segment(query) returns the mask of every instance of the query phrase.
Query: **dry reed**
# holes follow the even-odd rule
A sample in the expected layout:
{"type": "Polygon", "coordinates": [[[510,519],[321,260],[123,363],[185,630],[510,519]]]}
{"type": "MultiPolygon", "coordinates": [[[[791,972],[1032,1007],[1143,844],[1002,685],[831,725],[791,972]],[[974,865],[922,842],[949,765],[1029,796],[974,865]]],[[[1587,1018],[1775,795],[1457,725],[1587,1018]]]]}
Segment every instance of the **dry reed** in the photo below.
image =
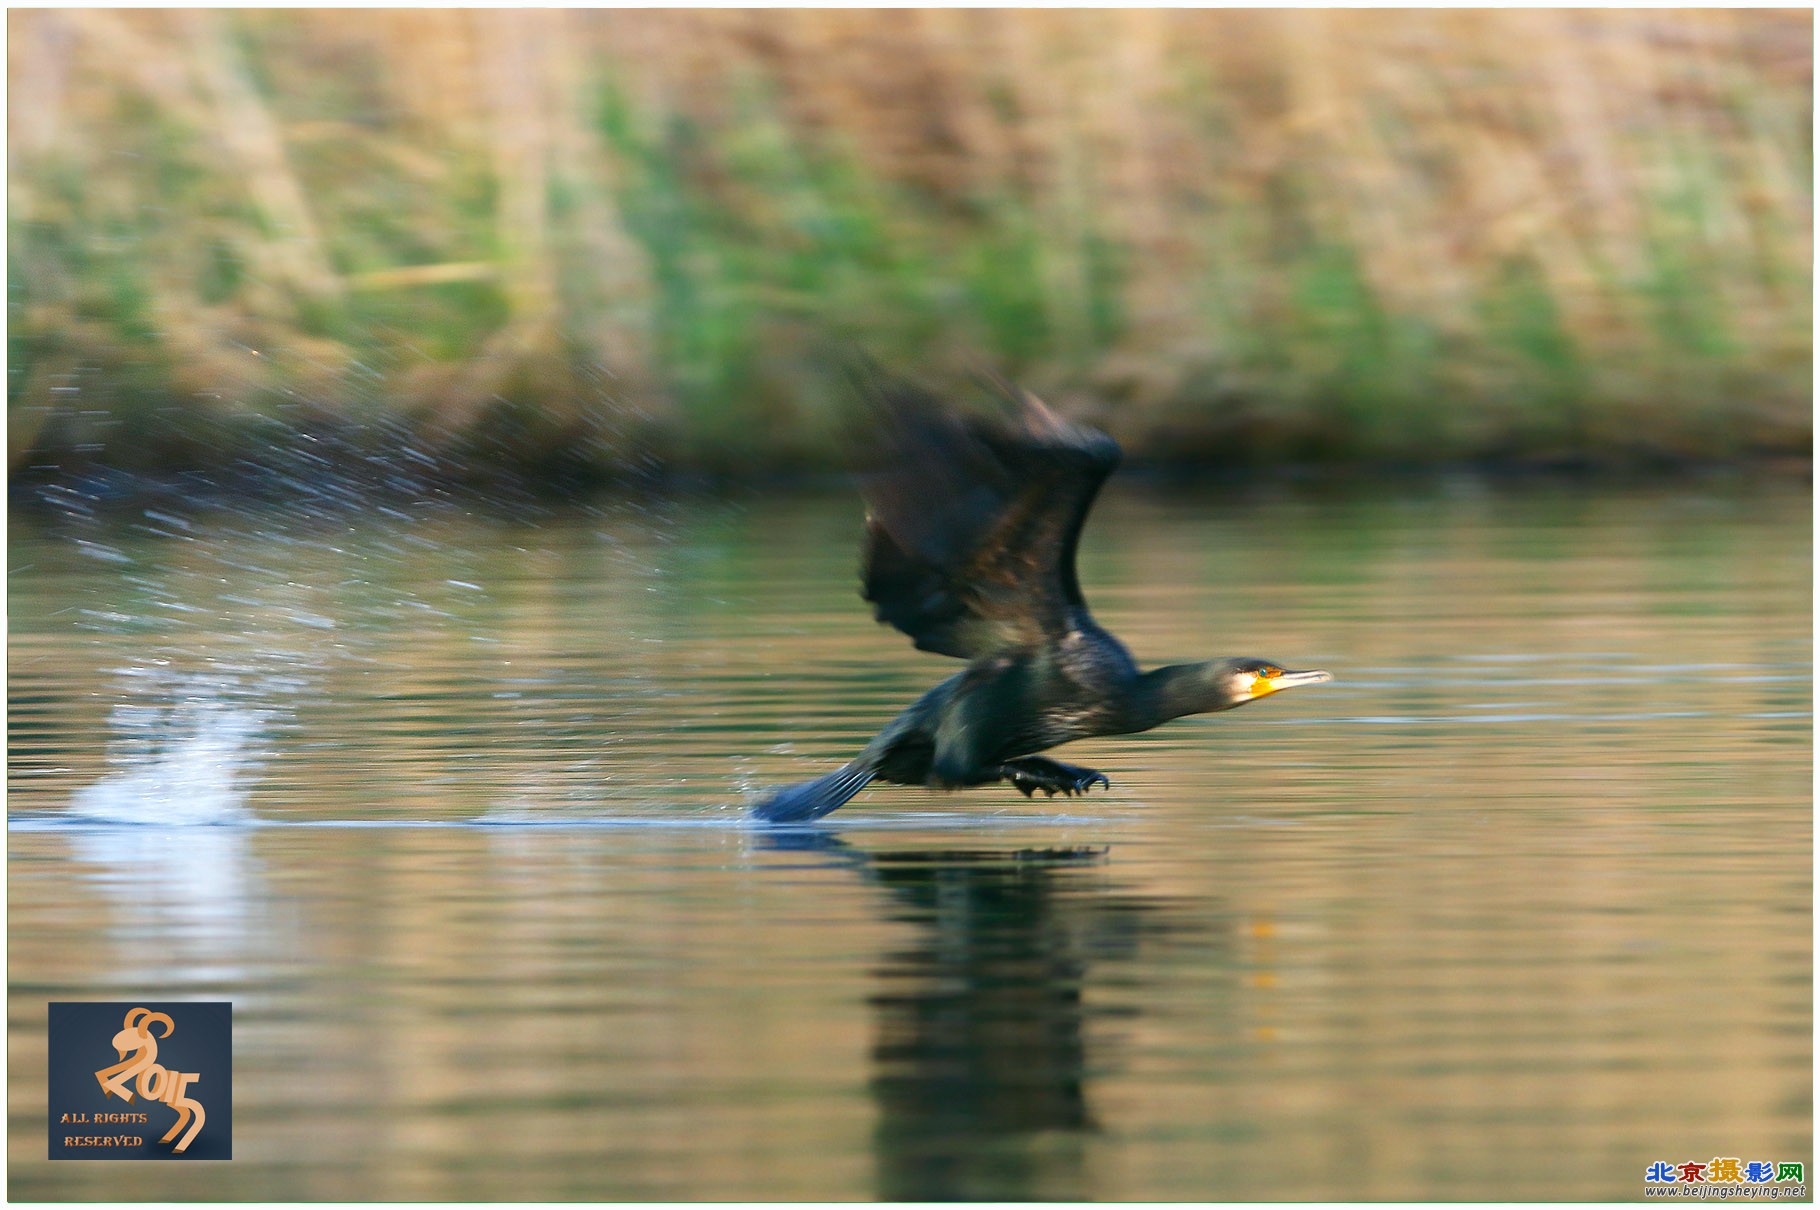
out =
{"type": "Polygon", "coordinates": [[[608,465],[652,451],[706,465],[751,465],[825,459],[833,404],[808,362],[830,332],[914,365],[989,360],[1099,417],[1139,453],[1208,459],[1715,456],[1806,449],[1811,426],[1811,14],[1767,11],[246,11],[19,10],[10,14],[10,433],[14,466],[86,455],[116,462],[198,460],[291,430],[398,421],[424,445],[468,460],[608,465]]]}

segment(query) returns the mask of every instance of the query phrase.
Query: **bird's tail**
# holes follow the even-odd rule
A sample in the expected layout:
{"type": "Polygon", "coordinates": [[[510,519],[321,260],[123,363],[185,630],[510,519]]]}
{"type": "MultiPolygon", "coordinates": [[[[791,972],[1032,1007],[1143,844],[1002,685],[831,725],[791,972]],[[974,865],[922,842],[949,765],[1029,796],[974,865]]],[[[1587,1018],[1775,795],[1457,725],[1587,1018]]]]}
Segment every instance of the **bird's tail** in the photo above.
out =
{"type": "Polygon", "coordinates": [[[825,816],[843,805],[874,779],[877,771],[865,764],[854,762],[822,777],[781,788],[752,810],[753,818],[772,823],[806,822],[825,816]]]}

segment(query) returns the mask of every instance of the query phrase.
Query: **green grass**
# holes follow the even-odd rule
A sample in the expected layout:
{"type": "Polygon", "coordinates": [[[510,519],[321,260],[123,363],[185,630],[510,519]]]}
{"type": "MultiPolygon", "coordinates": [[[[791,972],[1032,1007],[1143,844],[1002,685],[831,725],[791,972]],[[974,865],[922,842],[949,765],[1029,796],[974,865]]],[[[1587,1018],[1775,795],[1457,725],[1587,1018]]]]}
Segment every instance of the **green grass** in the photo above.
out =
{"type": "MultiPolygon", "coordinates": [[[[1328,81],[1344,104],[1311,125],[1254,77],[1281,64],[1211,70],[1186,50],[1137,106],[1144,125],[1105,134],[1092,107],[1036,123],[1037,86],[983,53],[962,76],[1013,157],[955,153],[940,134],[880,140],[968,102],[960,93],[868,101],[806,122],[800,85],[763,55],[730,61],[707,93],[676,89],[654,104],[636,65],[613,66],[611,38],[577,59],[583,86],[567,111],[479,107],[468,125],[410,116],[378,80],[425,47],[388,42],[350,16],[340,44],[293,13],[226,17],[217,61],[242,70],[266,127],[197,96],[146,97],[105,50],[106,13],[77,18],[64,48],[81,89],[58,100],[67,138],[17,151],[9,265],[9,413],[14,465],[90,460],[126,465],[208,464],[305,428],[407,432],[452,459],[489,465],[614,467],[658,457],[685,468],[737,471],[833,465],[843,401],[818,362],[832,341],[943,379],[973,363],[998,368],[1108,425],[1137,457],[1253,466],[1291,460],[1435,463],[1464,459],[1625,461],[1805,452],[1809,441],[1811,229],[1806,93],[1747,57],[1727,61],[1697,123],[1636,83],[1608,81],[1612,126],[1602,131],[1619,231],[1579,200],[1524,194],[1526,175],[1578,145],[1496,30],[1449,53],[1496,67],[1478,83],[1446,83],[1387,43],[1328,81]],[[542,133],[542,178],[502,175],[525,134],[542,133]],[[314,234],[284,229],[286,187],[300,197],[314,234]],[[1386,93],[1367,69],[1399,72],[1409,91],[1386,93]],[[1496,158],[1462,158],[1475,139],[1502,140],[1496,158]],[[244,157],[269,127],[281,144],[265,157],[244,157]],[[1488,171],[1504,184],[1474,201],[1488,171]],[[1108,137],[1150,149],[1130,159],[1108,137]]],[[[1185,47],[1224,28],[1215,14],[1171,17],[1185,47]]],[[[174,37],[159,44],[179,68],[213,44],[174,37]]],[[[29,44],[60,17],[22,14],[12,33],[29,44]]],[[[1036,37],[1066,40],[1075,18],[1051,15],[1036,37]]]]}

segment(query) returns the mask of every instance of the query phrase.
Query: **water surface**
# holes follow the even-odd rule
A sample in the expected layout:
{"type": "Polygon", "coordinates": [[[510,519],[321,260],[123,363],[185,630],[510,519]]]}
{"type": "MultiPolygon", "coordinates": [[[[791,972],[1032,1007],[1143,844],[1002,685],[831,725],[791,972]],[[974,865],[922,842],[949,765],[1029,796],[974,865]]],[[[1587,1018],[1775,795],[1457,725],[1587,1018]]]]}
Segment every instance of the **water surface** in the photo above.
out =
{"type": "Polygon", "coordinates": [[[1810,536],[1805,486],[1489,490],[1470,483],[1393,495],[1113,491],[1089,529],[1081,572],[1098,614],[1148,663],[1239,653],[1334,670],[1338,682],[1133,738],[1078,743],[1060,755],[1107,771],[1112,792],[1074,800],[875,788],[813,832],[771,835],[741,822],[761,787],[825,771],[953,665],[876,626],[855,594],[856,504],[846,495],[558,508],[151,509],[15,519],[10,535],[10,1175],[17,1198],[1277,1199],[1638,1197],[1647,1165],[1717,1156],[1810,1161],[1810,536]],[[50,999],[231,999],[236,1018],[235,1160],[220,1164],[52,1164],[45,1160],[44,1021],[50,999]]]}

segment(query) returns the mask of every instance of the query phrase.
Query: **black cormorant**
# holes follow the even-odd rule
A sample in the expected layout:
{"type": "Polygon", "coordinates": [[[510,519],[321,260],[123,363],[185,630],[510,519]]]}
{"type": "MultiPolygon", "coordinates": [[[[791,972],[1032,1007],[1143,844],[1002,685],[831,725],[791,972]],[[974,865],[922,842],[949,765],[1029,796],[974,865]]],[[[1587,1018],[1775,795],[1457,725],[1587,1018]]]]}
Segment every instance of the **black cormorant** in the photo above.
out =
{"type": "Polygon", "coordinates": [[[1091,618],[1074,572],[1078,538],[1091,503],[1121,457],[1117,443],[1099,431],[1065,422],[1029,392],[995,381],[1009,414],[999,420],[959,416],[918,386],[867,367],[854,375],[871,408],[868,464],[858,476],[868,511],[863,561],[863,594],[879,618],[912,638],[917,648],[970,661],[966,669],[931,689],[887,726],[848,764],[825,776],[781,789],[753,809],[757,819],[781,823],[814,820],[839,808],[873,780],[951,789],[1008,781],[1023,793],[1076,794],[1110,782],[1102,773],[1034,754],[1074,739],[1141,732],[1181,716],[1229,709],[1290,687],[1331,680],[1326,671],[1289,671],[1263,658],[1227,658],[1140,672],[1124,646],[1091,618]]]}

